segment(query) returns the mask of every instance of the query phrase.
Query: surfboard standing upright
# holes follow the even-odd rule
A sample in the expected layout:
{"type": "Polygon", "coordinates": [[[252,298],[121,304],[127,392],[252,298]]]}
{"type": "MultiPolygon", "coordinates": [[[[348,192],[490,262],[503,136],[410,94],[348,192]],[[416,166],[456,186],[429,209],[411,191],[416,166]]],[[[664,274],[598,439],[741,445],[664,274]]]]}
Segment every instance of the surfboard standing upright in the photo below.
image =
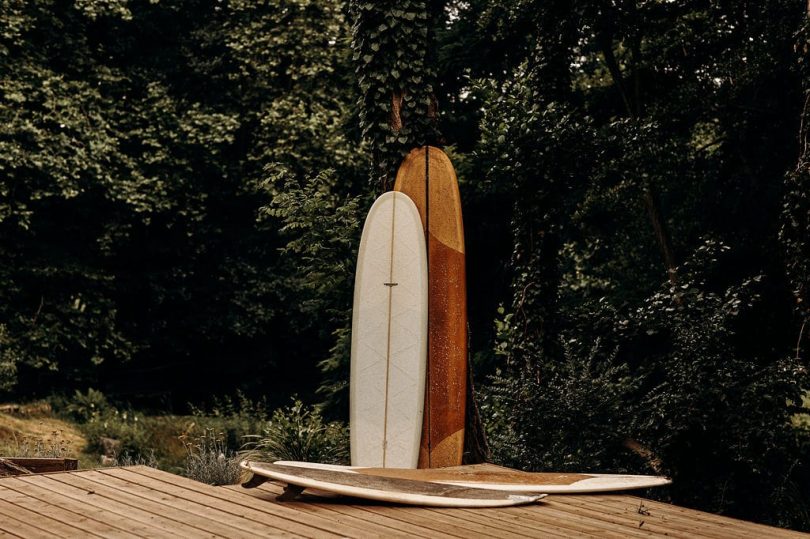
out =
{"type": "Polygon", "coordinates": [[[428,296],[428,370],[422,440],[420,449],[419,468],[431,468],[461,465],[464,440],[467,374],[467,327],[465,249],[460,196],[455,172],[447,155],[438,148],[427,146],[412,150],[399,167],[394,189],[408,195],[417,206],[427,238],[429,291],[428,296]]]}
{"type": "Polygon", "coordinates": [[[411,199],[403,193],[387,192],[377,199],[370,210],[365,223],[360,244],[355,281],[352,332],[350,392],[350,440],[352,464],[364,466],[415,468],[418,460],[422,426],[426,372],[428,287],[425,239],[419,213],[411,199]]]}

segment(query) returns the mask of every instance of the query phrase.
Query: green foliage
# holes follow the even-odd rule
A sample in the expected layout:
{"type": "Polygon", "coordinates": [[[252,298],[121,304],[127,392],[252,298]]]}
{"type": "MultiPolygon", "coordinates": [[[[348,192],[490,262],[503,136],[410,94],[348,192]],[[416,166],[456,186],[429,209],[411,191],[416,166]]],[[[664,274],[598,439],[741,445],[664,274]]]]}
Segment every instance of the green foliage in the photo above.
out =
{"type": "Polygon", "coordinates": [[[393,176],[403,156],[411,149],[431,142],[435,135],[430,109],[435,108],[432,82],[436,75],[431,62],[429,33],[431,25],[430,2],[423,0],[406,0],[393,3],[385,3],[362,0],[353,0],[349,3],[353,18],[352,33],[353,60],[361,93],[360,106],[360,123],[364,138],[370,145],[373,158],[372,180],[384,190],[390,186],[393,176]]]}
{"type": "Polygon", "coordinates": [[[323,340],[329,339],[334,343],[318,364],[324,378],[318,390],[323,397],[327,407],[341,415],[347,414],[347,395],[350,346],[349,332],[355,262],[360,233],[361,197],[340,196],[334,171],[327,170],[300,183],[285,169],[276,169],[263,184],[276,193],[269,205],[262,209],[262,218],[279,227],[278,232],[287,242],[281,250],[285,261],[290,267],[289,275],[280,286],[284,296],[298,298],[294,312],[296,328],[315,330],[323,340]]]}
{"type": "Polygon", "coordinates": [[[150,439],[154,431],[145,424],[143,415],[131,410],[120,411],[116,409],[111,409],[103,414],[99,414],[79,426],[82,432],[88,440],[87,447],[88,452],[112,457],[128,455],[135,459],[144,457],[153,451],[155,446],[150,439]]]}
{"type": "Polygon", "coordinates": [[[287,170],[277,170],[266,182],[267,185],[277,185],[277,190],[269,206],[262,209],[262,216],[275,218],[273,224],[279,226],[278,233],[288,241],[280,250],[296,267],[295,275],[286,283],[290,288],[289,292],[301,298],[300,311],[309,318],[316,313],[340,315],[345,309],[335,312],[338,305],[345,306],[346,290],[350,285],[354,272],[353,260],[359,239],[360,223],[359,197],[340,197],[334,186],[338,182],[333,170],[328,170],[306,180],[301,186],[287,170]]]}
{"type": "Polygon", "coordinates": [[[206,408],[202,408],[190,405],[193,420],[192,424],[183,430],[187,433],[202,431],[201,437],[212,433],[217,433],[217,439],[227,447],[229,451],[235,451],[241,448],[246,442],[249,436],[259,433],[270,416],[266,399],[251,400],[241,392],[237,392],[236,397],[222,397],[214,398],[212,404],[206,408]]]}
{"type": "Polygon", "coordinates": [[[334,192],[347,194],[359,175],[351,105],[355,99],[349,68],[348,33],[341,2],[300,0],[256,3],[233,0],[217,3],[84,0],[63,6],[52,2],[5,2],[0,5],[0,59],[0,172],[0,388],[25,393],[103,384],[116,390],[145,371],[158,373],[163,386],[149,388],[181,404],[191,395],[174,391],[194,363],[200,389],[222,382],[218,362],[228,361],[228,383],[256,392],[261,385],[254,364],[278,371],[277,362],[298,338],[309,340],[313,351],[306,359],[312,366],[329,352],[332,338],[303,335],[283,310],[284,280],[297,275],[294,266],[280,259],[278,228],[257,222],[258,211],[275,196],[261,187],[265,167],[277,163],[303,178],[331,166],[344,183],[334,192]],[[278,341],[272,328],[290,335],[289,341],[278,341]]]}
{"type": "Polygon", "coordinates": [[[317,408],[306,406],[300,400],[294,399],[292,404],[276,410],[260,437],[250,445],[250,449],[245,458],[264,460],[268,461],[283,460],[306,461],[333,464],[347,464],[349,457],[349,435],[347,426],[340,422],[326,422],[317,408]]]}
{"type": "MultiPolygon", "coordinates": [[[[786,175],[786,186],[782,210],[782,226],[780,232],[780,239],[785,250],[786,266],[796,304],[795,309],[801,319],[801,327],[795,353],[800,357],[802,349],[802,340],[807,323],[810,318],[810,236],[810,148],[808,148],[808,128],[806,124],[808,112],[806,105],[802,115],[801,132],[799,133],[800,153],[796,167],[786,175]]],[[[797,35],[796,46],[799,68],[803,78],[803,88],[806,99],[810,98],[810,21],[806,21],[797,35]]]]}
{"type": "Polygon", "coordinates": [[[489,166],[489,181],[479,188],[509,193],[513,202],[512,227],[513,241],[512,323],[518,329],[511,334],[509,363],[530,368],[539,355],[552,355],[558,352],[555,336],[560,325],[556,318],[558,313],[557,290],[561,277],[558,254],[564,227],[571,209],[569,201],[588,165],[583,142],[593,137],[587,118],[579,118],[562,103],[542,104],[543,92],[536,88],[536,80],[543,75],[524,64],[515,72],[515,79],[496,88],[491,82],[483,89],[489,97],[483,123],[479,160],[489,166]]]}
{"type": "MultiPolygon", "coordinates": [[[[512,376],[495,376],[486,406],[494,454],[499,461],[535,469],[579,469],[668,473],[675,480],[669,494],[680,503],[699,505],[716,512],[739,514],[792,526],[807,526],[806,516],[792,509],[808,498],[810,431],[795,429],[793,414],[802,410],[789,404],[802,401],[803,388],[810,385],[807,369],[793,357],[771,362],[739,344],[738,329],[759,298],[760,277],[749,279],[718,293],[706,282],[728,248],[707,240],[679,270],[680,286],[665,285],[636,309],[616,309],[596,303],[582,318],[580,332],[563,335],[565,354],[562,360],[542,357],[538,376],[525,368],[512,376]],[[727,491],[768,493],[763,496],[726,496],[727,491]],[[644,460],[627,450],[638,443],[645,449],[644,460]],[[603,335],[588,355],[588,343],[594,334],[603,335]],[[608,323],[608,327],[593,327],[593,321],[608,323]]],[[[513,330],[512,320],[501,322],[503,339],[513,330]]]]}
{"type": "Polygon", "coordinates": [[[810,245],[807,240],[810,235],[810,180],[810,165],[807,161],[808,156],[802,156],[801,160],[796,169],[786,177],[786,192],[783,210],[783,225],[779,235],[786,252],[788,276],[791,280],[797,311],[805,322],[810,316],[810,264],[810,245]]]}
{"type": "Polygon", "coordinates": [[[0,323],[0,391],[8,392],[13,388],[16,383],[17,377],[17,365],[20,355],[20,351],[15,351],[12,346],[13,342],[8,333],[6,325],[0,323]]]}
{"type": "MultiPolygon", "coordinates": [[[[276,413],[267,455],[345,461],[345,429],[324,419],[346,415],[352,274],[360,224],[373,190],[387,189],[402,155],[416,145],[449,143],[464,199],[472,347],[478,380],[495,373],[483,408],[499,459],[519,466],[649,471],[652,462],[677,478],[669,493],[674,501],[776,523],[807,527],[808,446],[801,396],[808,388],[806,364],[808,266],[807,93],[807,19],[797,0],[768,0],[761,3],[497,0],[372,2],[331,0],[201,1],[78,0],[71,3],[0,1],[0,390],[4,399],[103,386],[109,397],[87,390],[62,408],[82,423],[95,448],[147,459],[153,447],[162,466],[182,470],[187,452],[176,436],[221,433],[228,450],[236,450],[293,391],[311,395],[319,384],[324,403],[318,414],[297,404],[276,413]],[[169,408],[206,401],[224,386],[267,397],[267,404],[243,397],[199,407],[193,417],[135,414],[115,398],[124,392],[134,405],[169,408]]],[[[220,455],[208,450],[200,469],[218,469],[220,455]]]]}
{"type": "MultiPolygon", "coordinates": [[[[480,103],[481,131],[470,169],[486,172],[485,180],[474,182],[478,197],[512,207],[499,225],[512,231],[511,300],[497,318],[500,337],[488,363],[499,367],[486,406],[499,414],[489,427],[499,459],[538,468],[557,467],[649,471],[648,462],[623,446],[648,448],[644,454],[676,479],[670,496],[676,502],[787,525],[807,527],[808,448],[807,433],[791,425],[803,392],[810,384],[795,345],[802,321],[793,318],[790,291],[798,299],[806,283],[805,214],[802,163],[785,185],[785,172],[794,168],[803,73],[793,60],[796,32],[805,24],[803,10],[793,1],[773,1],[739,10],[722,3],[597,3],[481,1],[461,7],[462,29],[477,28],[486,36],[467,40],[484,58],[477,64],[481,80],[466,99],[480,103]],[[790,283],[785,278],[775,225],[781,212],[790,283]],[[588,380],[600,380],[605,394],[589,392],[588,380]]],[[[805,34],[799,34],[799,56],[806,57],[805,34]]]]}
{"type": "Polygon", "coordinates": [[[150,415],[136,411],[128,404],[113,404],[102,392],[89,388],[85,393],[78,391],[69,399],[52,399],[57,412],[75,422],[87,441],[86,452],[99,458],[103,464],[120,465],[145,464],[178,473],[211,474],[222,473],[211,477],[223,477],[232,472],[233,463],[226,465],[217,456],[222,452],[232,461],[236,452],[244,447],[250,437],[262,431],[270,416],[266,399],[252,400],[239,391],[234,397],[215,397],[206,408],[191,406],[191,415],[183,416],[165,415],[150,415]]]}
{"type": "Polygon", "coordinates": [[[589,350],[582,352],[566,347],[563,361],[547,363],[539,376],[524,366],[517,377],[499,373],[494,376],[481,405],[481,412],[486,421],[490,446],[496,461],[520,469],[571,471],[616,469],[624,464],[617,463],[616,456],[628,435],[624,418],[628,400],[639,385],[639,380],[631,375],[628,366],[617,361],[615,352],[605,355],[598,342],[589,350]]]}
{"type": "Polygon", "coordinates": [[[81,423],[85,423],[108,412],[111,407],[105,395],[102,392],[89,387],[86,393],[76,390],[73,396],[64,408],[65,412],[76,421],[81,423]]]}

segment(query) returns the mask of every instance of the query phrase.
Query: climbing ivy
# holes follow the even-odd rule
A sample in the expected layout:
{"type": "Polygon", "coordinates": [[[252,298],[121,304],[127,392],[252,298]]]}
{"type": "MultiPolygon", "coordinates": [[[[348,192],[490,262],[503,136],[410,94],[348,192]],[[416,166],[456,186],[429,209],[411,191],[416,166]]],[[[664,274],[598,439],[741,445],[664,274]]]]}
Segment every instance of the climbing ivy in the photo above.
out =
{"type": "MultiPolygon", "coordinates": [[[[810,317],[810,240],[810,165],[810,152],[807,122],[810,118],[808,107],[810,106],[810,20],[807,20],[798,35],[796,50],[804,85],[805,107],[800,136],[801,152],[795,169],[787,174],[786,180],[782,219],[783,223],[780,232],[780,239],[786,252],[786,268],[795,300],[795,310],[805,324],[810,317]]],[[[801,332],[797,346],[797,356],[801,349],[801,332]]]]}
{"type": "Polygon", "coordinates": [[[353,61],[361,94],[359,101],[360,117],[363,136],[370,144],[373,159],[372,182],[378,182],[382,189],[389,187],[397,166],[406,152],[412,148],[432,142],[435,136],[432,118],[435,113],[435,101],[432,82],[436,73],[430,64],[430,51],[428,2],[421,0],[406,0],[394,3],[351,1],[353,61]]]}

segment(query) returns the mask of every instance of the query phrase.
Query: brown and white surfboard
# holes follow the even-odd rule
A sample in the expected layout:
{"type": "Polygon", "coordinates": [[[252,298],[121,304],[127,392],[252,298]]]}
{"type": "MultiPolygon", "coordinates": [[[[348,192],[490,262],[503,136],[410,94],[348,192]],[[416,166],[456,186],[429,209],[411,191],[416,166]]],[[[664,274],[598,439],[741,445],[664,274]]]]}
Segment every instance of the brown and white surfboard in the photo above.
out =
{"type": "Polygon", "coordinates": [[[663,486],[670,484],[671,480],[663,476],[588,473],[526,472],[490,464],[468,465],[444,468],[429,469],[366,468],[291,461],[279,461],[275,464],[293,467],[324,470],[352,474],[432,482],[479,489],[529,493],[567,494],[597,493],[622,491],[663,486]]]}
{"type": "Polygon", "coordinates": [[[248,489],[257,486],[265,480],[272,480],[288,486],[282,499],[293,499],[305,489],[309,489],[326,493],[394,503],[435,507],[482,508],[489,507],[506,507],[533,503],[543,498],[545,494],[531,494],[489,490],[458,486],[417,480],[357,474],[315,466],[311,467],[291,466],[281,464],[244,461],[239,466],[255,475],[242,485],[248,489]]]}
{"type": "Polygon", "coordinates": [[[455,171],[447,155],[437,147],[425,146],[411,151],[398,170],[394,190],[407,194],[413,201],[419,211],[426,233],[428,257],[428,362],[422,437],[418,468],[433,468],[460,465],[463,459],[467,373],[467,309],[464,235],[460,196],[455,171]]]}

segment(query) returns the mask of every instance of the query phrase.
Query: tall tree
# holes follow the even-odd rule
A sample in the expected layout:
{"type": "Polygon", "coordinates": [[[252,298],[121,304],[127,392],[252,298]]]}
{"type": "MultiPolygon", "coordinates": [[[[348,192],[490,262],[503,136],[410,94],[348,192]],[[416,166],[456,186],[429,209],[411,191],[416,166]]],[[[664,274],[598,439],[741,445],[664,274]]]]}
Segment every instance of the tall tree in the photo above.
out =
{"type": "Polygon", "coordinates": [[[318,355],[330,347],[333,322],[313,323],[311,314],[287,298],[296,291],[297,268],[278,252],[291,238],[278,236],[279,220],[269,215],[257,224],[258,210],[272,200],[291,177],[299,181],[329,167],[337,171],[317,187],[332,192],[338,174],[349,192],[358,182],[358,154],[353,140],[351,74],[347,73],[346,28],[340,1],[206,2],[191,0],[170,3],[84,0],[70,3],[8,1],[0,4],[0,95],[0,168],[0,213],[2,385],[26,394],[51,388],[104,383],[108,389],[142,394],[147,388],[179,403],[234,385],[261,392],[266,381],[288,374],[286,383],[310,391],[318,355]],[[303,365],[286,361],[292,351],[307,358],[303,365]],[[193,385],[177,384],[191,370],[197,378],[193,385]],[[282,176],[264,171],[270,165],[289,172],[282,176]]]}
{"type": "Polygon", "coordinates": [[[795,353],[797,358],[802,357],[803,345],[810,330],[807,326],[810,319],[810,140],[807,135],[810,128],[810,21],[810,1],[808,5],[808,18],[798,33],[795,48],[803,85],[804,99],[798,136],[799,157],[796,166],[786,177],[786,186],[782,217],[783,223],[780,236],[786,252],[787,271],[795,301],[795,310],[799,320],[795,353]]]}

